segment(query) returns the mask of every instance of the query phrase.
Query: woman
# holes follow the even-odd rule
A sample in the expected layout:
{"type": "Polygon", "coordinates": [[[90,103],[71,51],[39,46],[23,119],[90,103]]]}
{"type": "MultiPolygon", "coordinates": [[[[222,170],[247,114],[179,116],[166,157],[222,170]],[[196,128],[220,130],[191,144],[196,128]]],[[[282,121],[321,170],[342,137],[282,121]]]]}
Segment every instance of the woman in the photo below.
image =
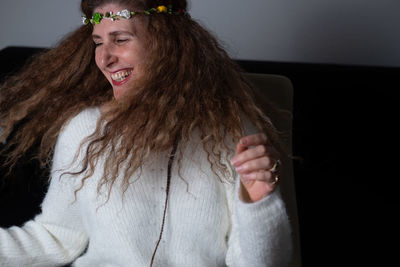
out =
{"type": "Polygon", "coordinates": [[[284,205],[277,189],[279,153],[284,155],[275,130],[270,122],[255,105],[251,97],[251,88],[235,65],[210,34],[188,16],[184,0],[171,1],[83,0],[81,4],[85,24],[73,33],[58,46],[37,58],[18,75],[7,80],[1,87],[1,121],[4,128],[3,141],[16,126],[19,132],[7,141],[9,167],[35,143],[40,142],[39,158],[44,165],[52,163],[51,182],[40,214],[20,228],[0,229],[0,266],[58,266],[73,262],[73,266],[280,266],[287,264],[291,250],[290,229],[284,205]]]}

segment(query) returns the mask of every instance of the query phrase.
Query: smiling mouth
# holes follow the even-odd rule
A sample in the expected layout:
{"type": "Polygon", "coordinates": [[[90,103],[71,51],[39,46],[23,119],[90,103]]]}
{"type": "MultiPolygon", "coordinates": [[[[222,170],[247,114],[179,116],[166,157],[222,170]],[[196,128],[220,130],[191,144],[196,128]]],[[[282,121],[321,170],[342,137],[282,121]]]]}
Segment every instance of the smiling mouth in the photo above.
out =
{"type": "Polygon", "coordinates": [[[111,79],[114,81],[112,82],[120,83],[127,79],[132,72],[133,70],[131,69],[129,70],[125,70],[114,73],[111,74],[111,79]]]}

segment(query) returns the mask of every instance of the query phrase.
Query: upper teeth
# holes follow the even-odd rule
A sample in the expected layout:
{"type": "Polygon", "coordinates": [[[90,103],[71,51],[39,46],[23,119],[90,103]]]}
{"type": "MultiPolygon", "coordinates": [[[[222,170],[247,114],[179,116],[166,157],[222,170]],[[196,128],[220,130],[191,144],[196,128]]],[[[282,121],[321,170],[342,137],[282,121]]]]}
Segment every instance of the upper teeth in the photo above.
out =
{"type": "Polygon", "coordinates": [[[132,70],[124,70],[126,71],[122,71],[115,73],[111,74],[111,78],[116,81],[119,82],[123,80],[127,77],[132,73],[132,70]]]}

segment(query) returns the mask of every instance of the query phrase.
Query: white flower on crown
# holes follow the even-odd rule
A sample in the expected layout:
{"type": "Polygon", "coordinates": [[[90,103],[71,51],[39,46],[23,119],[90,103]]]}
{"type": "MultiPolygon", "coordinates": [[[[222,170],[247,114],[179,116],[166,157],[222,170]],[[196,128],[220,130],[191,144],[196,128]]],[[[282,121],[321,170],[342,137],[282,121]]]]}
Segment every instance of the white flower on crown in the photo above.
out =
{"type": "Polygon", "coordinates": [[[126,19],[127,19],[131,18],[131,14],[130,11],[125,9],[125,10],[120,11],[115,15],[117,15],[126,19]]]}

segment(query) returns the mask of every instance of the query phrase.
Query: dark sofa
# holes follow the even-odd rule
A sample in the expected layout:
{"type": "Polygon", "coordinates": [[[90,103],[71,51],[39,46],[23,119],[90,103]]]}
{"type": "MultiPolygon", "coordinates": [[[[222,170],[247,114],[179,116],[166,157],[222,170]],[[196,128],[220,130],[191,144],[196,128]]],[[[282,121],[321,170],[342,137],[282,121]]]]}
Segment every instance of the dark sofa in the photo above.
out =
{"type": "MultiPolygon", "coordinates": [[[[293,136],[294,154],[302,159],[294,162],[297,202],[299,217],[303,266],[361,266],[366,263],[382,266],[389,264],[394,247],[389,245],[396,228],[394,204],[398,194],[395,185],[397,175],[395,153],[397,110],[397,91],[400,87],[400,67],[361,66],[280,62],[261,62],[236,60],[246,72],[278,74],[286,76],[292,81],[294,89],[293,136]]],[[[41,173],[35,161],[29,161],[28,154],[7,180],[5,168],[0,170],[0,226],[20,225],[37,213],[46,188],[46,180],[37,181],[36,176],[46,177],[46,173],[41,173]]],[[[0,51],[0,79],[17,70],[29,56],[43,50],[39,48],[9,47],[0,51]]]]}

